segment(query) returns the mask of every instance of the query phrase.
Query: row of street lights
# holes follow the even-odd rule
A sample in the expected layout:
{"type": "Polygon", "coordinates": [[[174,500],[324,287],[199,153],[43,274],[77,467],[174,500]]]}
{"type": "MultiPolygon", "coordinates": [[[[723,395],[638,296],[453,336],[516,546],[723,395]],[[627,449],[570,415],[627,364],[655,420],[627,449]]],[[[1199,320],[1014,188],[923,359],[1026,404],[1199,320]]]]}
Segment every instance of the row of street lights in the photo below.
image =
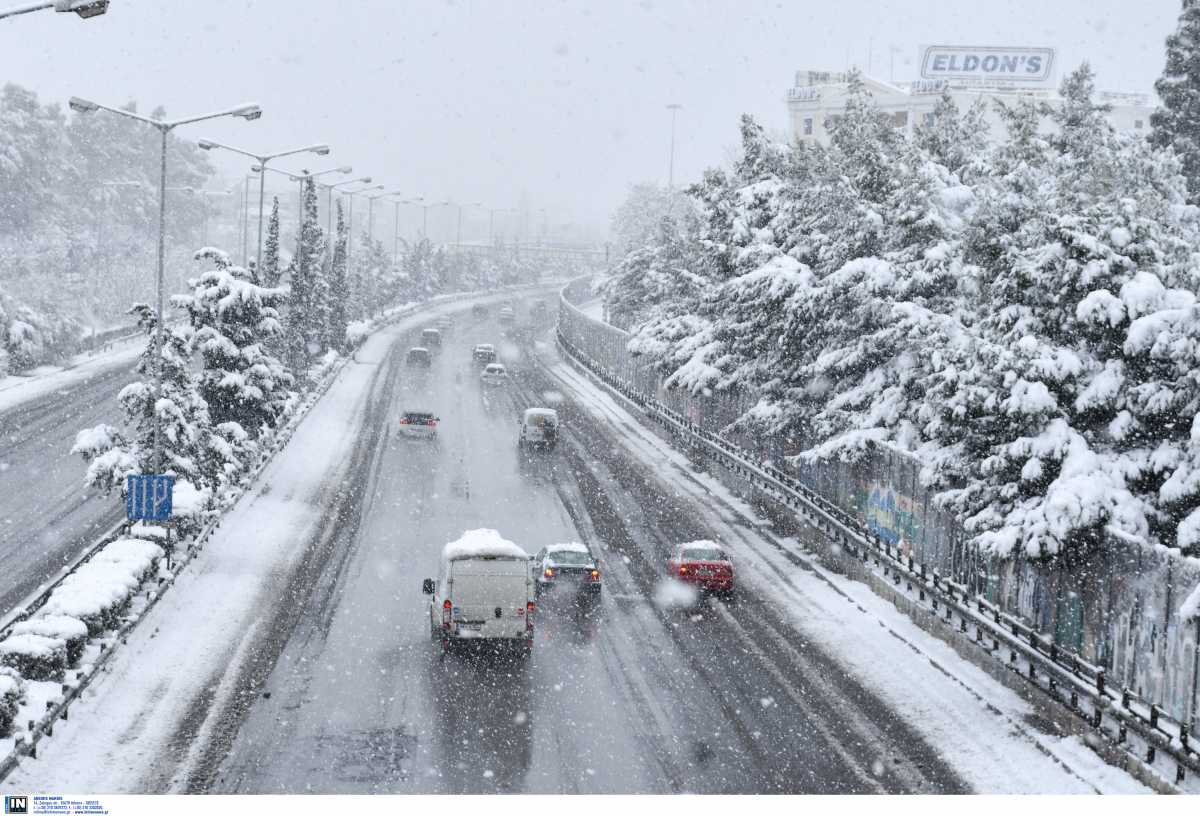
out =
{"type": "MultiPolygon", "coordinates": [[[[224,110],[172,120],[160,120],[73,96],[69,101],[69,108],[80,114],[90,114],[101,110],[150,125],[159,131],[161,138],[156,286],[156,322],[154,336],[155,377],[154,386],[154,470],[160,474],[163,468],[162,423],[156,406],[161,395],[164,339],[163,321],[165,273],[166,193],[173,190],[197,192],[190,188],[167,188],[167,147],[169,134],[179,126],[225,117],[235,117],[250,121],[261,118],[262,112],[260,105],[247,103],[224,110]]],[[[315,172],[290,173],[267,166],[274,159],[306,153],[324,156],[330,154],[330,147],[324,142],[272,153],[258,153],[209,140],[200,140],[197,146],[206,151],[221,149],[249,157],[257,162],[250,170],[259,174],[258,240],[254,263],[261,268],[265,195],[265,176],[267,171],[279,173],[300,184],[300,223],[303,224],[303,195],[305,182],[333,173],[347,175],[353,172],[351,166],[340,166],[315,172]]],[[[443,206],[454,206],[458,210],[456,243],[461,245],[463,205],[450,200],[426,203],[423,197],[394,200],[396,234],[393,247],[394,258],[398,258],[399,208],[401,204],[420,207],[422,211],[422,238],[427,235],[428,210],[443,206]]],[[[355,196],[386,189],[384,184],[373,184],[370,175],[330,184],[318,184],[326,189],[329,214],[328,234],[332,235],[332,190],[354,184],[370,185],[343,193],[350,198],[350,236],[353,232],[353,206],[355,196]]],[[[373,240],[374,204],[376,200],[403,195],[398,190],[368,195],[368,239],[373,240]]],[[[489,212],[489,246],[494,238],[494,220],[496,213],[516,211],[503,208],[490,208],[476,202],[470,205],[489,212]]],[[[204,197],[205,221],[207,221],[207,196],[226,194],[221,191],[200,191],[204,197]]],[[[138,182],[107,182],[104,187],[133,186],[138,182]]],[[[347,247],[347,263],[351,252],[352,236],[347,247]]]]}

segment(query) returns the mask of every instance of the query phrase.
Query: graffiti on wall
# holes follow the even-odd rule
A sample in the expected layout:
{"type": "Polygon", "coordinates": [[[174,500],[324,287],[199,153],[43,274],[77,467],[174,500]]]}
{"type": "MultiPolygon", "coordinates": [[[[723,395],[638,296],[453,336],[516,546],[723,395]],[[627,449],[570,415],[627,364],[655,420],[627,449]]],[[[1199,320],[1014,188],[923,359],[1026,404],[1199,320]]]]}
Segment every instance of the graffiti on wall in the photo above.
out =
{"type": "Polygon", "coordinates": [[[890,544],[898,544],[904,541],[910,544],[918,539],[920,534],[919,504],[914,499],[895,490],[891,485],[875,482],[868,485],[865,507],[865,520],[870,529],[890,544]]]}

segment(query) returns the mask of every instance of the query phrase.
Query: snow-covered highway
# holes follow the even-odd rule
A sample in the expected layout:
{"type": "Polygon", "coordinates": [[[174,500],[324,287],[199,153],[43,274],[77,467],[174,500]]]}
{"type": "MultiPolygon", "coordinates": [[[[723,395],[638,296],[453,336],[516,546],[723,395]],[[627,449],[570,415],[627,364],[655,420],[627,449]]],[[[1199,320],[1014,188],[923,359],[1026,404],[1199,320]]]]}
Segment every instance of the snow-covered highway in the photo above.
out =
{"type": "Polygon", "coordinates": [[[1131,792],[1146,789],[1101,763],[1076,741],[1041,733],[1027,704],[905,621],[861,586],[812,574],[801,554],[699,474],[557,357],[543,323],[533,342],[504,343],[495,320],[474,318],[462,307],[430,372],[405,368],[404,354],[421,329],[414,318],[371,339],[182,579],[115,658],[110,672],[9,781],[30,790],[273,792],[935,792],[982,791],[1131,792]],[[464,528],[493,526],[531,552],[557,541],[585,540],[603,562],[605,597],[600,621],[589,625],[550,603],[539,609],[535,654],[529,666],[432,655],[421,578],[434,574],[440,547],[464,528]],[[669,544],[698,537],[718,537],[737,552],[744,584],[737,605],[711,605],[697,614],[660,611],[652,602],[669,544]],[[515,446],[519,408],[556,403],[564,420],[564,443],[550,455],[523,457],[515,446]],[[475,342],[496,342],[514,377],[508,389],[482,389],[469,354],[475,342]],[[437,444],[396,437],[398,413],[413,407],[434,409],[443,419],[437,444]]]}

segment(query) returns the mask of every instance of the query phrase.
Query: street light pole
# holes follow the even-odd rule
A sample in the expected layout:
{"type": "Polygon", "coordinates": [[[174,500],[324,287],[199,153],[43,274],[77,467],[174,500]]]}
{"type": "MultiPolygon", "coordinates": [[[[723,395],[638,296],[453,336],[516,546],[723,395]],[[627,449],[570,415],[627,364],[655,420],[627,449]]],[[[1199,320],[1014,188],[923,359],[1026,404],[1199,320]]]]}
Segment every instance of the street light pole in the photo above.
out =
{"type": "Polygon", "coordinates": [[[332,214],[333,216],[332,203],[332,191],[336,188],[351,184],[362,183],[368,184],[372,182],[372,177],[368,176],[328,185],[323,185],[327,191],[327,234],[332,234],[333,229],[332,214]]]}
{"type": "Polygon", "coordinates": [[[349,205],[347,239],[346,261],[347,269],[349,268],[353,239],[353,209],[355,196],[359,195],[363,193],[384,188],[384,185],[380,184],[353,191],[349,191],[345,194],[349,199],[349,205]]]}
{"type": "Polygon", "coordinates": [[[681,109],[682,105],[675,103],[671,103],[665,107],[671,111],[671,130],[668,193],[673,189],[673,182],[676,124],[676,112],[681,109]]]}
{"type": "Polygon", "coordinates": [[[159,196],[159,222],[156,285],[156,298],[157,308],[154,339],[155,369],[155,378],[153,415],[154,419],[154,471],[161,474],[163,468],[162,423],[158,408],[162,385],[163,364],[162,355],[164,339],[164,313],[166,197],[167,153],[168,136],[173,129],[182,125],[225,116],[235,116],[251,121],[262,116],[261,108],[256,104],[244,104],[227,110],[170,121],[153,119],[128,111],[103,105],[73,96],[68,102],[71,109],[81,114],[103,110],[151,125],[159,130],[161,138],[159,196]]]}
{"type": "MultiPolygon", "coordinates": [[[[209,140],[202,140],[197,143],[201,149],[210,151],[217,148],[226,150],[255,159],[260,167],[266,167],[267,163],[273,159],[301,153],[310,152],[321,156],[328,155],[330,149],[328,145],[323,143],[267,154],[256,154],[245,150],[209,140]]],[[[260,183],[258,213],[258,236],[256,254],[255,272],[251,277],[256,283],[260,279],[258,270],[261,266],[261,261],[263,234],[263,214],[265,198],[265,173],[260,173],[259,178],[260,183]]]]}

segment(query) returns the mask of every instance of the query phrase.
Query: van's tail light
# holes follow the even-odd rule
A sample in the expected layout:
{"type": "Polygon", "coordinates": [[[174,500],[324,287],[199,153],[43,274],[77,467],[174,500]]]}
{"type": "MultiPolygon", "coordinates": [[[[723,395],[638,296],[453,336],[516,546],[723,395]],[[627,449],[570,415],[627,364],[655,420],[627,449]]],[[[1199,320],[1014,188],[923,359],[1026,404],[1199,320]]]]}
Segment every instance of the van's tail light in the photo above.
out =
{"type": "Polygon", "coordinates": [[[402,417],[399,422],[399,424],[404,425],[405,425],[409,424],[409,420],[406,418],[402,417]]]}
{"type": "Polygon", "coordinates": [[[532,638],[534,626],[535,603],[532,601],[527,601],[526,618],[526,630],[529,637],[532,638]]]}
{"type": "Polygon", "coordinates": [[[588,576],[588,582],[600,582],[600,573],[598,569],[592,569],[588,576]]]}
{"type": "Polygon", "coordinates": [[[443,608],[442,624],[444,629],[448,630],[451,626],[452,614],[452,602],[448,599],[444,601],[443,608]]]}
{"type": "Polygon", "coordinates": [[[552,568],[545,568],[543,574],[545,578],[554,578],[554,572],[552,568]]]}
{"type": "Polygon", "coordinates": [[[682,577],[682,575],[686,575],[688,573],[688,569],[686,565],[681,565],[679,568],[679,573],[682,577]]]}

